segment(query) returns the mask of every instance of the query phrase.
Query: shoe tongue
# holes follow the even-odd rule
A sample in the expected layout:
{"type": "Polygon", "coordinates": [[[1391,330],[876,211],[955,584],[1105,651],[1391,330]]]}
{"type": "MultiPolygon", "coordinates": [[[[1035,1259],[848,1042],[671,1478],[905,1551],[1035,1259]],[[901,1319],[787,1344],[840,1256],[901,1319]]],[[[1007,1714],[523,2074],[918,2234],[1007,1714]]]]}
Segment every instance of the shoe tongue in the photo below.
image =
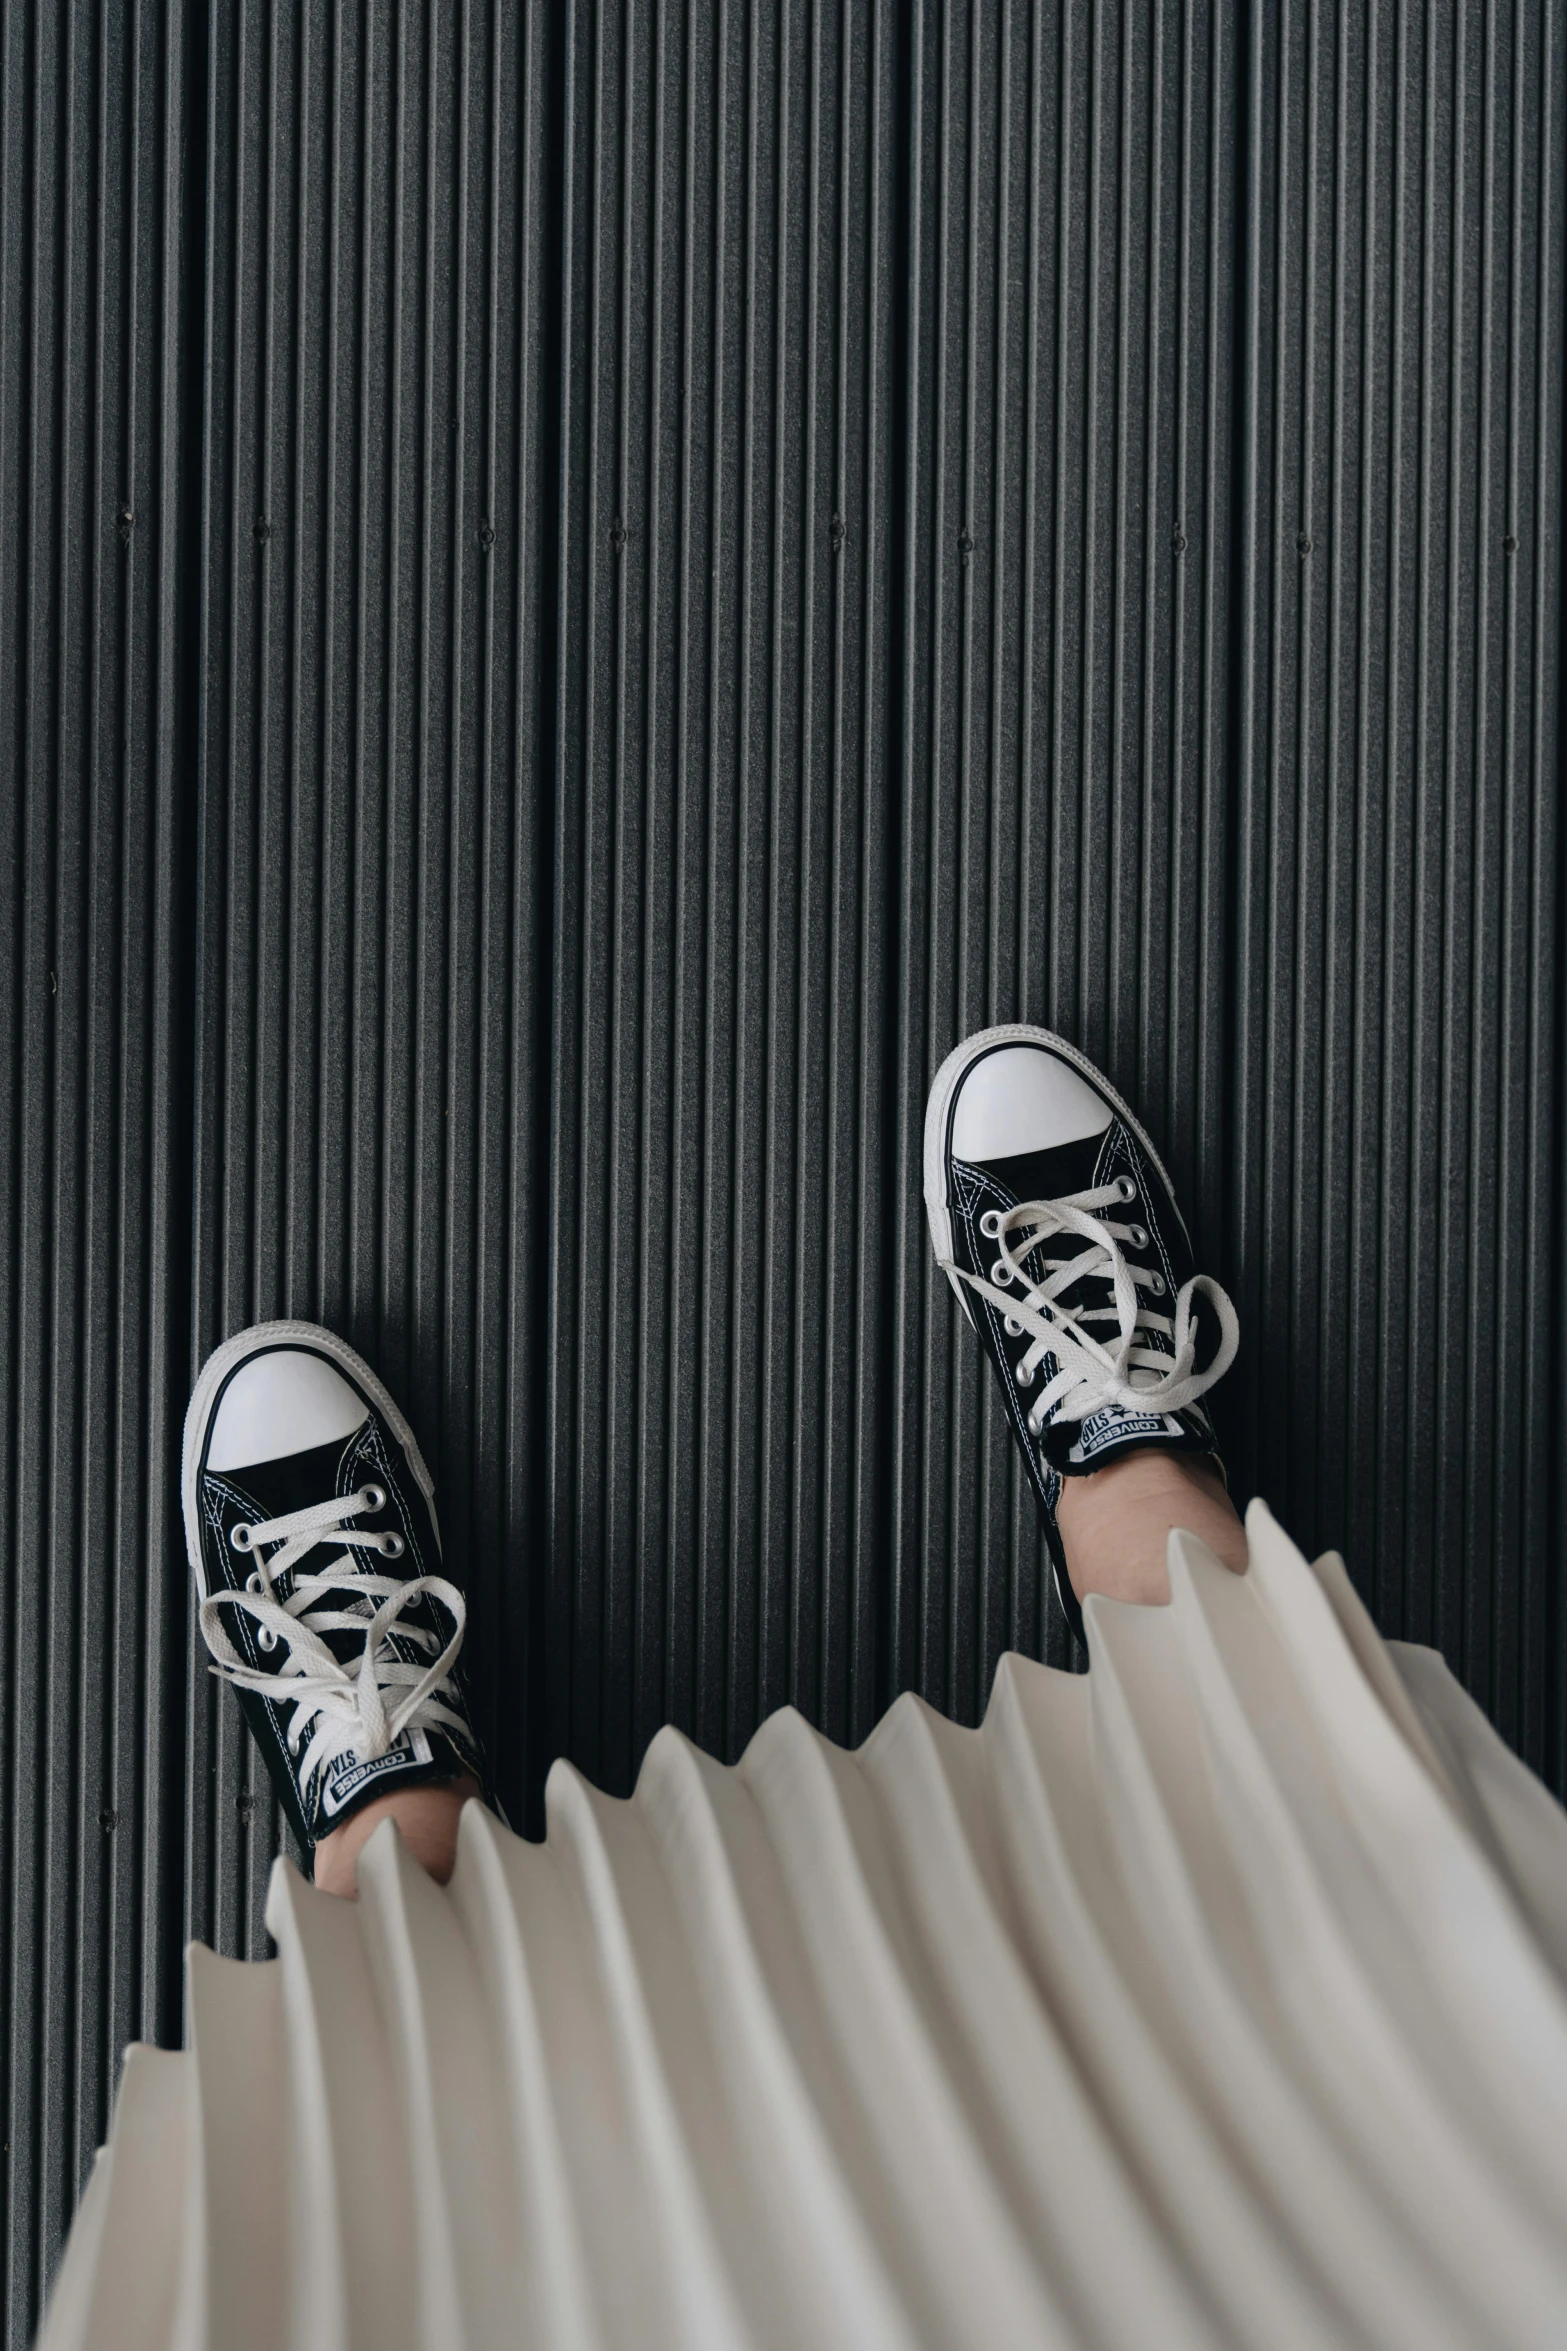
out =
{"type": "Polygon", "coordinates": [[[1104,1131],[1047,1149],[994,1159],[984,1163],[986,1171],[1020,1203],[1061,1199],[1093,1188],[1108,1130],[1104,1131]]]}
{"type": "MultiPolygon", "coordinates": [[[[1053,1148],[999,1158],[983,1163],[987,1173],[1008,1191],[1020,1206],[1072,1197],[1093,1188],[1105,1140],[1104,1131],[1053,1148]]],[[[1114,1294],[1108,1276],[1102,1281],[1083,1282],[1069,1294],[1073,1307],[1098,1306],[1107,1303],[1114,1294]]],[[[1045,1246],[1052,1257],[1078,1254],[1092,1245],[1079,1237],[1056,1232],[1045,1246]]],[[[1043,1261],[1031,1250],[1022,1262],[1030,1277],[1040,1279],[1043,1261]]]]}
{"type": "MultiPolygon", "coordinates": [[[[1211,1444],[1176,1414],[1136,1411],[1110,1404],[1081,1422],[1051,1421],[1040,1435],[1042,1450],[1062,1476],[1086,1475],[1125,1454],[1150,1447],[1199,1452],[1211,1451],[1211,1444]]],[[[1021,1204],[1072,1197],[1096,1187],[1109,1129],[1053,1148],[986,1161],[985,1170],[1021,1204]]],[[[1114,1286],[1107,1274],[1081,1279],[1066,1292],[1066,1303],[1076,1311],[1112,1303],[1114,1286]]],[[[1089,1327],[1108,1336],[1109,1325],[1096,1322],[1089,1327]]],[[[1062,1254],[1059,1238],[1051,1246],[1062,1254]]]]}
{"type": "MultiPolygon", "coordinates": [[[[267,1518],[278,1518],[332,1499],[338,1493],[341,1461],[349,1438],[231,1473],[267,1518]]],[[[363,1617],[368,1622],[378,1603],[369,1592],[355,1599],[352,1582],[368,1568],[380,1569],[382,1561],[374,1554],[337,1545],[329,1532],[300,1562],[300,1572],[317,1575],[332,1571],[335,1563],[343,1568],[343,1590],[325,1604],[363,1617]]],[[[363,1636],[354,1630],[332,1629],[319,1633],[342,1665],[356,1665],[363,1649],[363,1636]]],[[[286,1597],[293,1588],[293,1570],[286,1570],[278,1581],[279,1596],[286,1597]]],[[[267,1547],[271,1556],[277,1556],[276,1545],[267,1547]]]]}
{"type": "MultiPolygon", "coordinates": [[[[1139,1413],[1111,1405],[1094,1414],[1085,1423],[1051,1422],[1042,1433],[1042,1448],[1062,1475],[1085,1474],[1124,1452],[1152,1445],[1189,1445],[1191,1440],[1173,1415],[1139,1413]]],[[[1050,1149],[988,1162],[986,1170],[1022,1204],[1071,1197],[1096,1187],[1107,1134],[1103,1131],[1050,1149]]],[[[1076,1312],[1114,1304],[1114,1285],[1107,1271],[1069,1286],[1063,1302],[1076,1312]]],[[[1111,1336],[1108,1324],[1096,1321],[1089,1326],[1101,1336],[1111,1336]]],[[[1051,1246],[1061,1250],[1060,1236],[1051,1246]]]]}
{"type": "Polygon", "coordinates": [[[277,1518],[331,1499],[338,1493],[339,1474],[346,1442],[340,1438],[301,1453],[251,1465],[228,1474],[258,1504],[267,1518],[277,1518]]]}
{"type": "Polygon", "coordinates": [[[1109,1404],[1080,1422],[1057,1421],[1048,1425],[1040,1439],[1047,1456],[1063,1475],[1085,1475],[1104,1467],[1122,1455],[1139,1450],[1159,1448],[1188,1451],[1206,1451],[1211,1449],[1175,1415],[1166,1413],[1138,1413],[1109,1404]]]}

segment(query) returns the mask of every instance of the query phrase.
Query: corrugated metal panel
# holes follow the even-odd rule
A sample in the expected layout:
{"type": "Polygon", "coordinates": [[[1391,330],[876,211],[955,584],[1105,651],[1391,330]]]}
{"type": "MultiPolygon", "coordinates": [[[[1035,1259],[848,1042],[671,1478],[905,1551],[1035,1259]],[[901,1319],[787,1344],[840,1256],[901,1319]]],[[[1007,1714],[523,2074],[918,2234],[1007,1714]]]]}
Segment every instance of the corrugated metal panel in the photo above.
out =
{"type": "Polygon", "coordinates": [[[184,1384],[182,1088],[176,1066],[184,920],[175,638],[182,522],[181,225],[187,90],[182,8],[89,7],[0,13],[0,949],[6,1017],[0,1021],[0,1558],[0,1708],[7,1788],[0,1804],[0,2091],[4,2208],[0,2260],[8,2341],[24,2342],[108,2106],[128,2035],[178,2035],[179,1688],[184,1602],[171,1463],[184,1384]]]}
{"type": "Polygon", "coordinates": [[[1236,775],[1233,1184],[1224,1258],[1248,1337],[1236,1461],[1308,1546],[1341,1544],[1387,1628],[1437,1644],[1528,1760],[1562,1774],[1562,1618],[1550,1517],[1553,1449],[1559,1444],[1561,1134],[1559,773],[1564,93],[1560,10],[1407,5],[1337,13],[1300,4],[1257,14],[1252,48],[1239,743],[1236,775]]]}
{"type": "MultiPolygon", "coordinates": [[[[548,12],[517,5],[346,7],[319,2],[293,10],[240,4],[213,12],[210,51],[201,641],[201,773],[193,1258],[195,1357],[246,1322],[286,1313],[328,1322],[375,1362],[413,1418],[438,1485],[445,1543],[464,1564],[486,1639],[472,1646],[477,1700],[506,1794],[522,1805],[540,1393],[541,976],[547,945],[547,761],[541,605],[548,12]]],[[[220,1701],[194,1636],[189,1663],[187,1899],[189,1926],[231,1953],[262,1951],[264,1882],[280,1834],[270,1789],[234,1708],[220,1701]]]]}
{"type": "Polygon", "coordinates": [[[931,1259],[921,1198],[920,1139],[929,1077],[951,1046],[977,1027],[1020,1018],[1063,1030],[1099,1060],[1145,1115],[1194,1214],[1200,1261],[1214,1264],[1225,1161],[1227,636],[1236,36],[1232,6],[1038,9],[1020,4],[921,10],[911,64],[910,300],[896,1192],[896,1554],[891,1584],[893,1681],[975,1721],[1004,1647],[1069,1659],[1030,1499],[987,1371],[931,1259]]]}
{"type": "Polygon", "coordinates": [[[548,1740],[610,1789],[627,1790],[648,1737],[666,1719],[733,1755],[764,1712],[792,1699],[839,1737],[865,1731],[874,1715],[882,1430],[878,1368],[885,1295],[884,1054],[887,1015],[890,386],[895,135],[892,8],[580,7],[571,12],[566,68],[559,699],[556,829],[547,1642],[548,1740]]]}

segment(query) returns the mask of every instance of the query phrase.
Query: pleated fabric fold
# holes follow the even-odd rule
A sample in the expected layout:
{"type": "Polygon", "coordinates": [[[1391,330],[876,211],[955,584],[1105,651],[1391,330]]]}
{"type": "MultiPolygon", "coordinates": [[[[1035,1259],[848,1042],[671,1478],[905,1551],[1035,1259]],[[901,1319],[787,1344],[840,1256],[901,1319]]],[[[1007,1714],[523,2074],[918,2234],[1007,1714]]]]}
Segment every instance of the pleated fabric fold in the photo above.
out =
{"type": "Polygon", "coordinates": [[[631,1800],[605,1798],[563,1761],[552,1772],[542,1847],[468,1806],[451,1886],[436,1887],[386,1823],[364,1849],[357,1904],[319,1894],[280,1860],[267,1914],[278,1957],[248,1966],[189,1951],[186,2052],[129,2051],[111,2134],[84,2193],[43,2331],[46,2351],[442,2351],[532,2343],[591,2351],[790,2346],[1345,2347],[1489,2351],[1567,2341],[1567,1819],[1430,1652],[1381,1642],[1336,1556],[1308,1565],[1260,1504],[1251,1508],[1247,1573],[1233,1577],[1193,1537],[1172,1536],[1168,1609],[1088,1602],[1088,1676],[1005,1657],[981,1728],[962,1729],[905,1695],[853,1754],[783,1711],[725,1768],[668,1728],[653,1741],[631,1800]]]}

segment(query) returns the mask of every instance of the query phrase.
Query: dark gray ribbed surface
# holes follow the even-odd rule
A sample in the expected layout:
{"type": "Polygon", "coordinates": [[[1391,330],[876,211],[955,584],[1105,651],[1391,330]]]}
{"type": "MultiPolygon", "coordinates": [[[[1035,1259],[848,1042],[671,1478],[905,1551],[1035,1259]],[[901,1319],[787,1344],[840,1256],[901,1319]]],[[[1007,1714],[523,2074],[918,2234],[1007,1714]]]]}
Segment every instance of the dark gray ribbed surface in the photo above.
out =
{"type": "Polygon", "coordinates": [[[1526,1759],[1561,1779],[1564,1694],[1551,1454],[1561,1441],[1562,1134],[1560,743],[1564,94],[1561,9],[1413,6],[1259,12],[1253,37],[1233,885],[1232,1108],[1224,1263],[1247,1333],[1245,1370],[1233,1385],[1237,1467],[1311,1547],[1342,1546],[1385,1628],[1438,1645],[1526,1759]]]}
{"type": "Polygon", "coordinates": [[[732,1756],[763,1713],[792,1700],[843,1739],[873,1720],[883,1404],[876,1375],[884,1310],[883,1047],[889,1008],[889,511],[895,118],[891,6],[745,11],[698,5],[687,11],[578,6],[571,15],[566,76],[562,503],[554,962],[547,1648],[548,1744],[627,1792],[648,1737],[667,1718],[732,1756]]]}
{"type": "Polygon", "coordinates": [[[1193,1209],[1200,1256],[1213,1249],[1224,1158],[1226,726],[1236,34],[1230,5],[1044,10],[1020,5],[922,11],[910,66],[910,338],[899,924],[897,1160],[886,1210],[896,1238],[894,1561],[889,1586],[893,1679],[976,1721],[1004,1647],[1068,1658],[1027,1488],[987,1369],[929,1252],[920,1163],[925,1094],[938,1063],[970,1031],[1003,1020],[1040,1022],[1077,1040],[1142,1110],[1193,1209]]]}
{"type": "MultiPolygon", "coordinates": [[[[244,1324],[285,1314],[330,1323],[375,1363],[413,1419],[436,1481],[447,1553],[465,1564],[481,1638],[470,1644],[478,1701],[506,1794],[521,1802],[529,1592],[539,1540],[535,1461],[543,1392],[537,1234],[547,1095],[540,1051],[549,797],[540,598],[547,13],[502,3],[462,10],[430,6],[218,9],[211,27],[201,629],[201,767],[192,1247],[195,1359],[244,1324]]],[[[189,1667],[187,1924],[220,1949],[261,1952],[264,1884],[279,1833],[272,1793],[234,1707],[220,1699],[193,1628],[189,1667]]]]}
{"type": "Polygon", "coordinates": [[[178,1007],[189,900],[182,886],[178,641],[182,503],[196,488],[182,464],[183,11],[83,8],[0,11],[0,1001],[0,1679],[6,1786],[0,1802],[0,2076],[5,2178],[0,2258],[8,2341],[25,2342],[130,2037],[177,2037],[184,1586],[171,1460],[186,1383],[185,1163],[178,1007]]]}
{"type": "Polygon", "coordinates": [[[0,843],[10,1019],[0,1024],[5,1563],[0,1659],[13,1801],[0,1807],[8,2325],[24,2341],[129,2034],[176,2035],[182,1933],[255,1952],[276,1814],[189,1641],[176,1485],[179,1420],[195,1363],[228,1330],[284,1311],[329,1320],[380,1363],[423,1438],[474,1593],[479,1699],[515,1818],[558,1749],[618,1789],[665,1718],[727,1755],[782,1701],[852,1739],[904,1685],[973,1720],[1005,1645],[1064,1655],[1016,1465],[924,1235],[919,1139],[932,1069],[968,1029],[1013,1016],[1060,1025],[1102,1059],[1171,1155],[1203,1257],[1242,1305],[1245,1366],[1220,1399],[1234,1470],[1310,1544],[1342,1542],[1387,1631],[1435,1639],[1532,1762],[1567,1770],[1557,1573],[1562,1165],[1560,729],[1564,99],[1561,7],[926,6],[222,3],[197,14],[117,4],[8,10],[0,34],[0,843]]]}

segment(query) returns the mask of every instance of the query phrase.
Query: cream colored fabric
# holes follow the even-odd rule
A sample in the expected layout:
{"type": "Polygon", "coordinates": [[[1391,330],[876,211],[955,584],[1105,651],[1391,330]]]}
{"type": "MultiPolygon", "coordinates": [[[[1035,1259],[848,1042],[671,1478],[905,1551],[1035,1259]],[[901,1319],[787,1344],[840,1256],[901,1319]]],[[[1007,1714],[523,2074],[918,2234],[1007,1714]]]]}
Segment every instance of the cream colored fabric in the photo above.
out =
{"type": "Polygon", "coordinates": [[[980,1731],[961,1730],[905,1696],[853,1755],[782,1712],[727,1769],[668,1729],[653,1742],[632,1801],[605,1799],[562,1762],[549,1780],[547,1843],[530,1847],[470,1806],[452,1887],[437,1889],[384,1826],[366,1849],[357,1906],[318,1894],[280,1862],[269,1902],[278,1959],[247,1967],[190,1951],[187,2055],[130,2051],[113,2126],[75,2224],[44,2336],[48,2351],[503,2346],[825,2346],[1408,2347],[1481,2351],[1567,2343],[1567,1823],[1429,1652],[1381,1644],[1336,1558],[1309,1567],[1259,1506],[1244,1579],[1175,1537],[1169,1610],[1088,1603],[1092,1672],[1075,1678],[1008,1656],[980,1731]]]}

